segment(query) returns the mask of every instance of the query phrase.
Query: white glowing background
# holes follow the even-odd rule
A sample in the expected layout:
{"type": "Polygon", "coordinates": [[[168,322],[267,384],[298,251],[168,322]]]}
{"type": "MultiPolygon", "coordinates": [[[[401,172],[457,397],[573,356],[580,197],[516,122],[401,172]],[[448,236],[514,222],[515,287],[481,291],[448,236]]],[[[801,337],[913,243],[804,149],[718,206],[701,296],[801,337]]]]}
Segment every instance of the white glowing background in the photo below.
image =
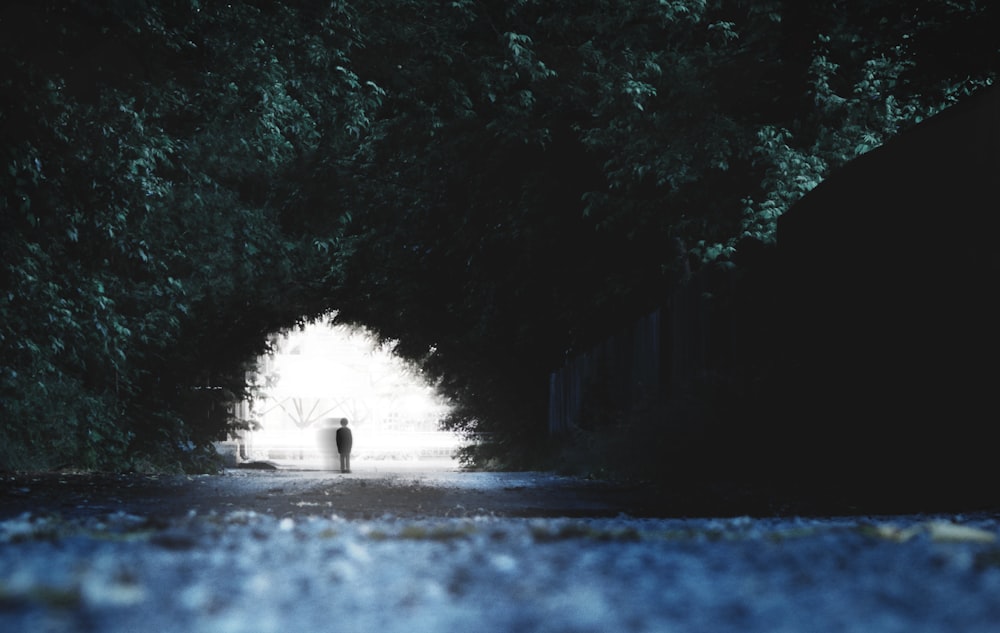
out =
{"type": "Polygon", "coordinates": [[[390,345],[380,346],[366,330],[340,325],[332,326],[324,320],[276,337],[273,355],[261,357],[258,363],[258,381],[261,386],[261,396],[248,404],[248,417],[257,422],[258,428],[245,434],[245,450],[249,459],[274,461],[283,466],[322,467],[323,460],[318,439],[319,429],[333,420],[347,417],[354,436],[352,469],[357,470],[365,465],[387,467],[394,463],[453,462],[453,455],[461,441],[456,435],[438,430],[439,422],[448,412],[449,406],[415,370],[393,354],[390,345]]]}

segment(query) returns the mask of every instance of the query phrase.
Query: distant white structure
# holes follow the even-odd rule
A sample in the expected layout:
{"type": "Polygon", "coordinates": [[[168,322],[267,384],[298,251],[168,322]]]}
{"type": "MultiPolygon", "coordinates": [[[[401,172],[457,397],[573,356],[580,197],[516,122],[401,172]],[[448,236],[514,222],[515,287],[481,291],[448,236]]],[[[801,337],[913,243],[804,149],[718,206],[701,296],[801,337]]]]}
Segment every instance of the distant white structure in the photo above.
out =
{"type": "Polygon", "coordinates": [[[241,407],[255,423],[255,430],[245,432],[240,440],[239,454],[245,460],[270,460],[284,465],[322,468],[324,463],[321,447],[322,428],[343,417],[347,417],[355,435],[352,464],[355,468],[371,461],[436,459],[452,461],[460,443],[458,436],[439,430],[439,423],[449,411],[449,406],[412,368],[393,354],[390,347],[379,346],[367,331],[342,325],[332,326],[324,321],[282,334],[275,340],[274,353],[258,360],[258,381],[261,386],[261,397],[241,407]]]}

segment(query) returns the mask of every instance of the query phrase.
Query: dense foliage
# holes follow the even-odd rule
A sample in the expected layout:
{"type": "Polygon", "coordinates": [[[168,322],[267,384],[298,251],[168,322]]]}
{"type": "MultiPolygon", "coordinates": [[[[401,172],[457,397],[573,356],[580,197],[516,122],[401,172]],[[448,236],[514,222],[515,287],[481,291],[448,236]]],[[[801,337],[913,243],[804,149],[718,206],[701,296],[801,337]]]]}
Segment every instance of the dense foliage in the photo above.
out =
{"type": "Polygon", "coordinates": [[[0,345],[3,349],[0,464],[50,466],[69,464],[88,467],[163,466],[181,457],[188,460],[228,430],[228,405],[245,393],[248,363],[265,348],[267,334],[317,311],[311,289],[331,270],[330,261],[313,243],[321,237],[290,231],[283,193],[300,157],[325,143],[336,144],[364,121],[371,99],[342,65],[354,42],[336,10],[305,15],[288,5],[264,10],[244,3],[198,7],[198,3],[23,3],[8,3],[3,10],[3,196],[3,293],[0,297],[0,345]]]}
{"type": "Polygon", "coordinates": [[[725,266],[746,241],[773,241],[775,219],[832,169],[995,79],[997,5],[974,0],[858,3],[787,0],[598,0],[594,2],[369,0],[203,3],[196,0],[94,1],[8,1],[0,11],[0,358],[0,467],[193,467],[236,424],[228,407],[250,390],[246,373],[272,333],[329,310],[394,340],[457,405],[453,429],[493,432],[502,454],[512,439],[544,438],[546,375],[568,354],[655,305],[693,266],[725,266]]]}

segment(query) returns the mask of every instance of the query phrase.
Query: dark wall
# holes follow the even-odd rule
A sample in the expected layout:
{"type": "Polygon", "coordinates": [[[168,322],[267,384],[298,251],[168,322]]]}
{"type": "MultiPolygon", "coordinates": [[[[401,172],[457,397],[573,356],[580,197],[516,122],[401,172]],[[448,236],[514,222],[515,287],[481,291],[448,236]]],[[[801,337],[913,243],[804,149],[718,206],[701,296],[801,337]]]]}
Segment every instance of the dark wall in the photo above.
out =
{"type": "Polygon", "coordinates": [[[998,357],[1000,254],[998,247],[1000,164],[1000,92],[995,87],[980,92],[853,161],[827,179],[779,220],[777,252],[781,301],[779,316],[780,419],[800,446],[801,456],[813,466],[861,480],[948,488],[979,484],[1000,466],[1000,450],[991,438],[1000,421],[996,408],[1000,384],[998,357]]]}
{"type": "Polygon", "coordinates": [[[805,503],[837,502],[839,508],[924,508],[965,507],[1000,498],[1000,445],[992,437],[998,425],[1000,292],[1000,206],[995,195],[1000,179],[1000,92],[993,88],[967,99],[838,170],[780,219],[776,247],[740,244],[735,268],[707,267],[673,290],[653,319],[642,319],[552,374],[550,424],[556,434],[575,427],[596,430],[649,416],[653,422],[642,441],[653,459],[679,461],[661,472],[763,485],[805,503]],[[640,375],[644,386],[657,385],[652,401],[627,388],[640,375]],[[648,356],[656,363],[636,364],[648,356]]]}

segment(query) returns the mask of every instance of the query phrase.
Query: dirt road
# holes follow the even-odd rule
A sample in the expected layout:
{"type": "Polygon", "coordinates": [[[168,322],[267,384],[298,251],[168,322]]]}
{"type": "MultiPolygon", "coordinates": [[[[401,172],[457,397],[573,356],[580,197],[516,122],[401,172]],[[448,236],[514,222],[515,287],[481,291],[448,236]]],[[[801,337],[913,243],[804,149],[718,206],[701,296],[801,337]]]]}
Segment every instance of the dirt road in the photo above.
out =
{"type": "Polygon", "coordinates": [[[709,507],[734,509],[733,499],[704,488],[706,499],[534,473],[467,473],[387,465],[346,474],[301,470],[233,470],[201,477],[51,473],[0,476],[0,631],[55,631],[71,633],[126,633],[144,629],[172,633],[284,633],[288,631],[374,631],[400,633],[661,631],[766,633],[783,631],[895,633],[899,631],[994,633],[1000,616],[1000,521],[997,514],[899,516],[718,518],[709,507]]]}
{"type": "Polygon", "coordinates": [[[9,475],[0,479],[0,520],[25,513],[83,517],[118,512],[169,519],[194,513],[250,511],[281,517],[336,515],[345,519],[449,517],[462,517],[470,514],[521,517],[645,515],[650,513],[650,498],[643,488],[610,485],[541,473],[493,473],[430,469],[422,466],[389,465],[359,470],[349,474],[315,470],[268,470],[232,469],[218,475],[190,476],[48,473],[9,475]]]}

